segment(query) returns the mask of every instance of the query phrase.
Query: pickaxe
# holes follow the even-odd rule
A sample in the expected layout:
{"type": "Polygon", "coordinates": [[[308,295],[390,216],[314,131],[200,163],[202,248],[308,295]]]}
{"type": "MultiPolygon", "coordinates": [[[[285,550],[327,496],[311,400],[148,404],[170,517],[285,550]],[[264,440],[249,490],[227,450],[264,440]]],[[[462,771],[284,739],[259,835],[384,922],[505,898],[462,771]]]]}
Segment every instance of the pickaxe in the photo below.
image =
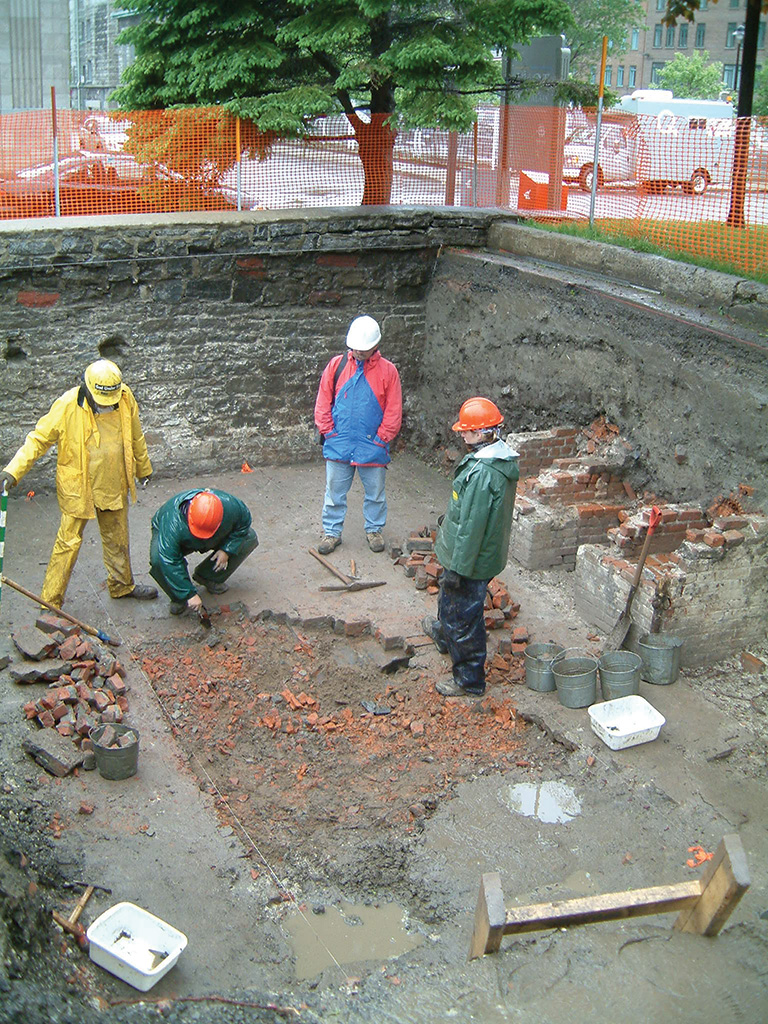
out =
{"type": "Polygon", "coordinates": [[[378,587],[385,585],[386,581],[367,582],[355,580],[341,572],[330,562],[315,549],[311,548],[307,551],[334,575],[343,582],[344,586],[322,586],[318,589],[322,591],[338,591],[351,592],[378,587]]]}

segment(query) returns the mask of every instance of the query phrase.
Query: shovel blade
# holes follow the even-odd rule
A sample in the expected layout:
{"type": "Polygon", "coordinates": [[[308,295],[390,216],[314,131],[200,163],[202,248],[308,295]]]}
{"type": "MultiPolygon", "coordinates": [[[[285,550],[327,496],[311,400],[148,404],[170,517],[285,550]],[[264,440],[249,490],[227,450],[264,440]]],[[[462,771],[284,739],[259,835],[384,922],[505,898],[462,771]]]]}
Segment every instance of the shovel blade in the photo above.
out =
{"type": "Polygon", "coordinates": [[[626,611],[623,611],[606,640],[604,647],[605,651],[619,650],[624,642],[631,625],[631,618],[626,611]]]}

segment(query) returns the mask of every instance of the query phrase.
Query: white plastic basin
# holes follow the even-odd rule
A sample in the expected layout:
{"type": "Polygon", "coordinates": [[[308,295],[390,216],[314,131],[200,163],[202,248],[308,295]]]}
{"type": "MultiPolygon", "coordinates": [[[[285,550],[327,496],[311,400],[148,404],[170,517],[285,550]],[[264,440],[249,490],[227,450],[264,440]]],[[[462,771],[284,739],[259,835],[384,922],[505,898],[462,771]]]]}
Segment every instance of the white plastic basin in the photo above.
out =
{"type": "Polygon", "coordinates": [[[86,933],[89,943],[89,954],[92,961],[140,991],[147,991],[174,966],[187,944],[187,937],[175,928],[141,908],[128,902],[122,902],[107,910],[91,924],[86,933]]]}
{"type": "Polygon", "coordinates": [[[665,719],[649,702],[639,695],[629,695],[609,701],[592,705],[588,709],[592,730],[610,749],[617,750],[651,741],[657,738],[665,719]]]}

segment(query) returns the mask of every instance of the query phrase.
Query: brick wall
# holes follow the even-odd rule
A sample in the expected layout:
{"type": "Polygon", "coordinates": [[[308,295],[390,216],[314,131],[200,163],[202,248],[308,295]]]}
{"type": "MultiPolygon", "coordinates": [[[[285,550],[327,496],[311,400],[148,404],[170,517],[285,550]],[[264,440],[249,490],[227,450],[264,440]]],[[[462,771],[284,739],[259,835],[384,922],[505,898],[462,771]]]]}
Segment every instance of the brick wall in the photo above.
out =
{"type": "MultiPolygon", "coordinates": [[[[768,605],[768,518],[763,515],[744,515],[744,526],[738,530],[727,522],[706,532],[722,537],[722,542],[683,540],[676,552],[648,558],[632,608],[628,647],[637,650],[638,637],[648,631],[660,631],[684,639],[680,662],[690,666],[714,663],[752,643],[761,643],[765,636],[765,610],[768,605]]],[[[590,545],[578,548],[574,592],[577,611],[589,624],[606,633],[611,629],[626,602],[636,564],[612,551],[590,545]]]]}
{"type": "Polygon", "coordinates": [[[579,432],[576,428],[557,427],[549,430],[520,433],[510,433],[506,438],[507,443],[519,453],[520,478],[537,476],[542,470],[553,465],[556,460],[576,455],[579,432]]]}
{"type": "Polygon", "coordinates": [[[596,544],[605,546],[608,542],[607,530],[617,523],[622,506],[594,502],[586,505],[554,506],[540,503],[522,495],[516,502],[516,511],[511,534],[510,553],[520,564],[529,569],[561,567],[571,571],[575,566],[578,546],[585,544],[596,544]]]}
{"type": "MultiPolygon", "coordinates": [[[[709,526],[703,510],[680,504],[668,504],[659,506],[661,517],[651,537],[649,553],[676,551],[691,531],[700,532],[703,540],[703,533],[709,526]]],[[[619,548],[626,557],[633,557],[639,554],[643,546],[649,520],[649,509],[646,508],[631,516],[623,517],[621,525],[608,531],[609,537],[619,548]]]]}

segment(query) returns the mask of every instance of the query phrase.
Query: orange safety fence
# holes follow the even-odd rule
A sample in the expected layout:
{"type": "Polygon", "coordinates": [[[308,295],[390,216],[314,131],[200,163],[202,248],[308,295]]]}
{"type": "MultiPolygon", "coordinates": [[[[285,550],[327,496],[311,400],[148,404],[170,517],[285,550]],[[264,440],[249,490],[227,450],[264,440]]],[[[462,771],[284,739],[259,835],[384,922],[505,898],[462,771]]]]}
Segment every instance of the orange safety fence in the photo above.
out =
{"type": "MultiPolygon", "coordinates": [[[[50,110],[0,115],[0,219],[55,215],[57,194],[60,215],[157,213],[196,210],[274,210],[317,206],[354,207],[362,202],[410,205],[488,207],[518,212],[538,220],[589,220],[595,143],[595,111],[543,107],[479,106],[476,129],[463,135],[429,128],[392,133],[379,116],[372,124],[340,115],[315,121],[302,139],[265,134],[219,108],[114,113],[62,110],[56,114],[58,152],[56,162],[50,110]]],[[[598,184],[593,216],[596,225],[613,232],[650,241],[674,251],[731,265],[735,271],[768,275],[768,122],[764,119],[732,119],[639,115],[605,111],[603,117],[598,158],[598,184]]]]}

